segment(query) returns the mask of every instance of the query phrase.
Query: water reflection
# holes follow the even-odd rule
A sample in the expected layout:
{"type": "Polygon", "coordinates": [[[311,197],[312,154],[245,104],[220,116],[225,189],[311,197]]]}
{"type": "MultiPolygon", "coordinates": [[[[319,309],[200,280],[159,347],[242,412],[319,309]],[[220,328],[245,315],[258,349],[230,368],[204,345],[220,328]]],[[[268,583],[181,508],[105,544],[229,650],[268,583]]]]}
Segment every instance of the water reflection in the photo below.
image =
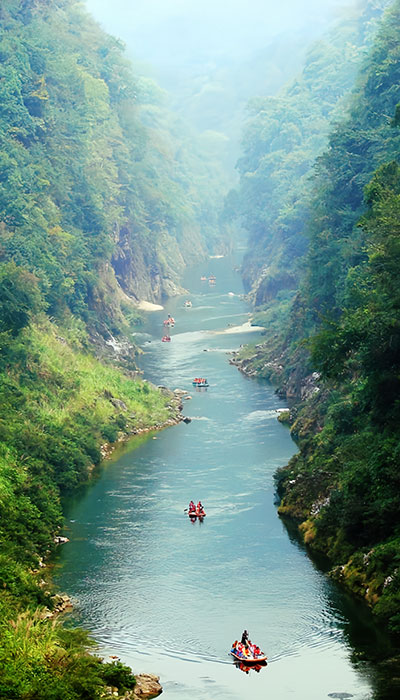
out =
{"type": "Polygon", "coordinates": [[[254,672],[258,673],[262,670],[261,669],[267,666],[267,662],[266,661],[255,664],[253,664],[249,665],[235,659],[234,664],[236,668],[248,675],[251,671],[256,671],[254,672]]]}

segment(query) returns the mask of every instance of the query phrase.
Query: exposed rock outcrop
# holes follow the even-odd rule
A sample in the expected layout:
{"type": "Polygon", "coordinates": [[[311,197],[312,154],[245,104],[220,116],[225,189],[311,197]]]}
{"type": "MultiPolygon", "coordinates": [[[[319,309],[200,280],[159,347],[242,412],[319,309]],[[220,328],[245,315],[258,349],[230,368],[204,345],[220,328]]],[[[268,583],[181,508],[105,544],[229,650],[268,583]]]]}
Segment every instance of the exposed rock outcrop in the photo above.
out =
{"type": "Polygon", "coordinates": [[[230,360],[230,364],[234,365],[245,375],[251,377],[261,377],[269,379],[278,385],[277,392],[280,396],[290,399],[305,401],[319,391],[318,383],[320,376],[317,372],[307,372],[304,363],[300,362],[295,365],[293,369],[285,371],[286,358],[284,353],[276,357],[271,357],[271,352],[267,343],[255,345],[254,351],[250,356],[246,357],[241,356],[241,350],[233,352],[230,360]]]}
{"type": "Polygon", "coordinates": [[[54,543],[57,544],[61,544],[68,543],[69,541],[69,539],[67,537],[58,535],[54,537],[54,543]]]}
{"type": "Polygon", "coordinates": [[[135,675],[136,684],[133,690],[126,691],[125,694],[120,694],[119,689],[116,687],[110,686],[106,688],[105,698],[112,697],[118,698],[121,700],[136,700],[139,698],[142,700],[150,700],[159,696],[163,690],[159,681],[159,677],[152,674],[142,674],[135,675]]]}
{"type": "Polygon", "coordinates": [[[124,697],[134,700],[135,698],[148,699],[158,697],[162,692],[162,687],[159,681],[159,677],[151,674],[140,674],[135,676],[136,680],[136,684],[134,690],[129,694],[124,697]]]}
{"type": "Polygon", "coordinates": [[[70,598],[67,594],[57,594],[51,596],[52,609],[44,608],[41,614],[41,619],[50,619],[54,618],[63,613],[72,610],[73,604],[70,598]]]}

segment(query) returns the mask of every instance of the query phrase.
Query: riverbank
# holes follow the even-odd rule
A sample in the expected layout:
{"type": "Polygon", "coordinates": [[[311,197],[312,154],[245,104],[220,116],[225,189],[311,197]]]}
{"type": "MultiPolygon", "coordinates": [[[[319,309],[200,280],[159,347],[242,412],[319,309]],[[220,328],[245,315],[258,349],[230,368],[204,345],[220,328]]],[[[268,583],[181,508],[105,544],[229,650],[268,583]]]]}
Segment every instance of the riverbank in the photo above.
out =
{"type": "Polygon", "coordinates": [[[398,589],[400,540],[394,531],[389,537],[379,536],[379,528],[371,531],[366,539],[363,534],[372,504],[361,496],[365,490],[359,483],[359,493],[348,494],[347,515],[339,504],[343,497],[341,493],[344,473],[348,473],[347,479],[352,478],[352,471],[357,464],[369,458],[364,446],[370,443],[371,431],[375,430],[366,417],[358,426],[359,436],[352,435],[344,421],[351,420],[351,400],[348,390],[342,391],[338,386],[332,387],[321,379],[321,375],[312,369],[308,353],[303,349],[290,350],[279,345],[275,336],[261,343],[247,346],[232,354],[230,363],[246,376],[253,378],[267,378],[276,385],[277,394],[290,400],[290,410],[277,418],[290,426],[292,436],[299,446],[299,454],[294,456],[287,466],[277,470],[276,481],[280,502],[278,513],[285,518],[290,518],[298,529],[299,535],[309,550],[326,555],[331,563],[330,576],[355,596],[362,598],[391,631],[399,635],[400,627],[396,620],[400,609],[400,597],[398,589]],[[331,422],[334,415],[336,424],[335,433],[331,422]],[[357,505],[351,502],[357,498],[357,505]]]}
{"type": "Polygon", "coordinates": [[[160,431],[166,428],[171,427],[187,420],[182,413],[183,408],[182,397],[187,392],[179,390],[172,391],[165,387],[157,387],[153,386],[153,389],[160,392],[164,396],[168,402],[167,407],[173,415],[164,421],[145,427],[131,427],[129,431],[125,430],[119,432],[117,439],[113,442],[106,442],[100,446],[100,451],[102,460],[110,458],[115,450],[118,446],[129,441],[136,436],[156,431],[160,431]]]}
{"type": "MultiPolygon", "coordinates": [[[[126,370],[98,359],[91,353],[88,339],[82,330],[78,336],[75,328],[59,327],[43,315],[21,332],[17,339],[8,341],[7,353],[3,354],[0,370],[0,501],[1,529],[0,560],[0,697],[34,697],[40,700],[68,695],[71,700],[80,700],[84,697],[98,698],[107,684],[106,676],[111,673],[110,665],[89,654],[92,643],[81,629],[71,630],[63,626],[60,615],[70,604],[63,595],[53,595],[53,585],[44,565],[63,539],[58,536],[63,523],[61,498],[72,494],[89,479],[95,466],[119,444],[133,436],[174,425],[182,420],[180,396],[164,388],[160,389],[140,378],[135,370],[126,370]],[[10,624],[14,632],[10,638],[10,624]]],[[[124,665],[118,670],[122,694],[135,682],[124,665]]]]}

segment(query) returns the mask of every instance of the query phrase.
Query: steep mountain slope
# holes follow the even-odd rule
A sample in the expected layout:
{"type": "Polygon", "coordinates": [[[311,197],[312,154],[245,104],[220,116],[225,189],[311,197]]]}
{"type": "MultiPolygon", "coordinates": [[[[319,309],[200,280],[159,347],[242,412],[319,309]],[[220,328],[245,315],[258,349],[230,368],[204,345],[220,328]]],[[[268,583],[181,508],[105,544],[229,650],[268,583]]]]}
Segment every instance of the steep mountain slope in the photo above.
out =
{"type": "Polygon", "coordinates": [[[278,491],[282,499],[279,513],[297,520],[307,545],[328,555],[336,566],[332,573],[368,602],[394,632],[400,632],[400,542],[398,457],[399,433],[399,338],[400,318],[399,295],[399,218],[400,176],[398,158],[400,150],[399,112],[400,92],[400,2],[395,1],[384,17],[375,41],[359,73],[346,116],[331,132],[328,147],[318,161],[306,221],[309,251],[304,261],[304,279],[287,314],[287,326],[244,363],[264,376],[274,376],[292,393],[309,399],[291,410],[292,431],[301,450],[277,476],[278,491]]]}
{"type": "Polygon", "coordinates": [[[396,118],[400,98],[399,71],[400,2],[395,2],[385,20],[372,50],[361,72],[348,119],[336,129],[330,140],[330,147],[321,160],[316,181],[316,198],[312,206],[310,250],[306,280],[302,292],[302,308],[317,331],[312,340],[312,363],[321,374],[321,396],[313,399],[314,411],[306,406],[293,428],[300,436],[301,454],[281,477],[282,485],[292,479],[291,489],[286,488],[283,509],[290,512],[293,504],[299,517],[310,516],[306,528],[309,540],[316,547],[328,552],[334,560],[344,566],[338,573],[371,602],[395,631],[400,629],[399,561],[400,541],[398,463],[399,427],[399,331],[400,323],[398,259],[400,175],[397,161],[400,147],[400,134],[396,118]],[[310,478],[314,486],[306,497],[304,487],[310,478]],[[318,437],[310,437],[317,427],[318,437]],[[382,163],[374,175],[373,170],[382,163]]]}
{"type": "Polygon", "coordinates": [[[75,0],[3,0],[0,9],[0,561],[0,697],[68,700],[107,697],[106,686],[131,689],[136,681],[123,664],[104,664],[86,651],[90,643],[83,632],[64,629],[53,617],[57,606],[43,561],[54,551],[62,518],[62,499],[84,483],[110,444],[152,427],[157,428],[179,421],[179,401],[167,390],[160,391],[138,377],[135,365],[135,349],[127,337],[138,316],[136,301],[141,298],[158,299],[176,292],[183,265],[204,256],[207,248],[201,229],[207,207],[213,208],[213,176],[183,136],[178,141],[176,124],[165,108],[156,103],[157,88],[136,82],[119,42],[103,33],[75,0]],[[156,111],[162,112],[163,128],[155,119],[156,111]],[[198,166],[197,175],[187,175],[192,165],[198,166]]]}
{"type": "MultiPolygon", "coordinates": [[[[3,260],[13,260],[32,272],[40,271],[40,286],[52,313],[59,313],[65,307],[87,319],[91,311],[117,325],[121,321],[120,302],[112,265],[118,268],[118,281],[134,299],[142,295],[158,299],[173,292],[185,260],[195,260],[205,254],[205,243],[200,231],[207,205],[203,187],[197,188],[196,175],[188,175],[189,167],[200,164],[198,156],[190,152],[190,143],[176,137],[177,128],[164,108],[162,129],[144,123],[151,106],[156,110],[155,97],[135,79],[118,41],[104,34],[74,0],[47,2],[20,2],[8,0],[1,6],[1,88],[0,132],[2,151],[2,176],[0,197],[1,253],[3,260]],[[125,279],[119,262],[128,257],[130,274],[125,279]]],[[[197,176],[203,182],[206,173],[211,181],[206,196],[212,203],[213,177],[203,164],[197,176]]]]}
{"type": "Polygon", "coordinates": [[[257,306],[268,303],[284,290],[297,289],[301,275],[302,260],[307,248],[307,238],[304,234],[304,226],[308,216],[308,204],[311,186],[310,177],[315,160],[326,145],[332,121],[339,119],[346,105],[346,98],[353,85],[357,70],[376,30],[376,22],[389,0],[362,0],[343,16],[339,24],[319,41],[313,44],[307,55],[303,71],[295,80],[287,85],[276,98],[258,98],[251,103],[252,117],[244,131],[243,154],[238,163],[241,180],[237,206],[245,229],[248,233],[250,250],[244,261],[243,268],[244,280],[257,306]]]}

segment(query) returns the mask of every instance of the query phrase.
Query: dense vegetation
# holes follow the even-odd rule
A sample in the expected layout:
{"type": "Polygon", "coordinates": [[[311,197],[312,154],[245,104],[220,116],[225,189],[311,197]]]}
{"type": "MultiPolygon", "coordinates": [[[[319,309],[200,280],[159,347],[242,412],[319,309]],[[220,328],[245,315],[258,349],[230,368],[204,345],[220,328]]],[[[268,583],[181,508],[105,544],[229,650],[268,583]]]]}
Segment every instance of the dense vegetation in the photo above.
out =
{"type": "Polygon", "coordinates": [[[305,404],[292,410],[293,432],[301,450],[277,476],[278,490],[282,498],[280,513],[297,519],[307,545],[328,555],[335,565],[334,574],[368,601],[394,632],[400,632],[400,495],[399,470],[400,307],[399,264],[400,167],[397,160],[400,146],[399,116],[400,88],[400,2],[396,1],[386,14],[370,52],[364,61],[344,119],[333,128],[327,149],[317,161],[304,229],[309,240],[303,280],[286,309],[286,328],[278,332],[279,315],[274,304],[256,318],[274,321],[263,348],[247,352],[245,363],[265,376],[280,377],[293,394],[302,392],[309,397],[305,404]]]}
{"type": "Polygon", "coordinates": [[[150,81],[134,77],[119,42],[101,31],[75,0],[3,0],[0,9],[0,651],[0,696],[10,698],[100,698],[107,684],[129,689],[135,682],[128,669],[119,664],[104,664],[86,651],[91,644],[82,632],[66,630],[54,619],[48,619],[55,602],[42,563],[51,553],[62,521],[61,499],[84,482],[101,458],[101,445],[174,419],[178,408],[172,397],[138,378],[135,369],[135,349],[126,337],[139,318],[135,302],[140,298],[159,299],[176,291],[179,275],[186,262],[202,258],[208,245],[199,230],[207,218],[215,241],[218,218],[213,167],[201,160],[164,106],[162,92],[150,81]]]}
{"type": "Polygon", "coordinates": [[[309,215],[310,175],[315,159],[326,145],[332,121],[341,117],[350,90],[353,86],[357,70],[376,29],[376,22],[389,0],[361,0],[351,9],[331,31],[312,45],[307,54],[303,71],[275,97],[256,98],[250,104],[251,118],[246,127],[243,140],[243,154],[238,163],[241,179],[236,208],[249,237],[249,252],[243,264],[244,279],[253,296],[257,306],[268,303],[280,293],[298,288],[307,247],[307,237],[303,231],[309,215]]]}
{"type": "Polygon", "coordinates": [[[162,106],[162,94],[150,81],[135,79],[118,40],[104,34],[82,10],[81,3],[68,0],[44,2],[5,0],[0,9],[0,135],[1,142],[0,233],[2,261],[12,260],[38,276],[40,289],[52,315],[62,314],[67,309],[96,325],[106,321],[117,328],[123,323],[121,308],[130,299],[119,292],[113,269],[124,292],[135,299],[144,294],[160,298],[171,291],[185,262],[204,255],[205,245],[199,230],[207,219],[209,228],[216,224],[213,208],[216,187],[211,168],[199,165],[199,155],[190,152],[190,141],[186,141],[172,118],[162,106]]]}
{"type": "Polygon", "coordinates": [[[379,168],[366,190],[367,211],[361,220],[362,240],[358,263],[348,269],[342,292],[342,302],[337,314],[324,319],[321,330],[312,338],[312,362],[321,374],[320,391],[303,409],[293,427],[301,448],[300,454],[278,477],[279,489],[284,497],[280,512],[291,514],[300,519],[307,543],[327,553],[334,562],[345,566],[336,570],[336,574],[375,606],[375,612],[387,619],[392,630],[400,632],[400,583],[399,576],[400,554],[400,488],[398,467],[399,451],[400,326],[399,263],[400,167],[395,161],[379,168]]]}

